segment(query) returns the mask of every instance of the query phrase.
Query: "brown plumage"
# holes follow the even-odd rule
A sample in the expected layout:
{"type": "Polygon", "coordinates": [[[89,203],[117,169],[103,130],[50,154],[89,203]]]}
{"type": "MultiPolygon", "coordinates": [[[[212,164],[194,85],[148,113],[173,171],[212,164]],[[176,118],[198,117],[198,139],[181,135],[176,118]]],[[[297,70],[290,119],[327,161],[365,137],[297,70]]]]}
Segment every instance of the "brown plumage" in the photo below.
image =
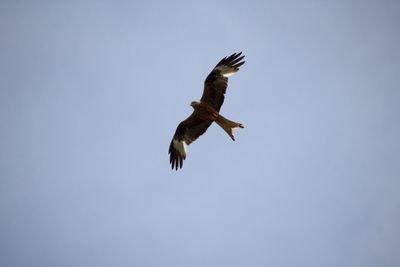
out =
{"type": "Polygon", "coordinates": [[[188,145],[194,141],[207,130],[210,125],[215,122],[234,140],[232,129],[238,127],[243,128],[242,124],[229,120],[220,115],[219,112],[224,100],[228,82],[228,77],[238,71],[240,66],[244,64],[242,53],[240,52],[224,58],[218,63],[207,77],[205,81],[203,94],[199,102],[194,101],[190,104],[194,109],[193,113],[186,119],[179,124],[173,137],[169,147],[170,161],[172,169],[182,168],[184,159],[186,158],[186,152],[185,145],[188,145]]]}

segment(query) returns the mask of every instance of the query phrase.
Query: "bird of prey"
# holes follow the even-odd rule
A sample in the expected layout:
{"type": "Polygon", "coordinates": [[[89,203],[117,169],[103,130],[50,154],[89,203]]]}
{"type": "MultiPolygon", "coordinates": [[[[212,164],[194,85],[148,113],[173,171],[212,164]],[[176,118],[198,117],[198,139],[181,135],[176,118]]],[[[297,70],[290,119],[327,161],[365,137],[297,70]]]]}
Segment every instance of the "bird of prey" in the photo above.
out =
{"type": "Polygon", "coordinates": [[[188,145],[194,141],[207,130],[210,125],[215,122],[228,134],[233,141],[235,140],[232,129],[238,127],[243,128],[242,124],[227,119],[218,113],[224,101],[224,97],[227,87],[228,77],[238,71],[240,66],[244,64],[242,52],[239,53],[234,53],[228,57],[224,57],[213,69],[207,77],[205,81],[203,94],[199,102],[195,101],[190,103],[194,110],[192,114],[178,125],[169,147],[170,162],[172,169],[177,170],[183,166],[183,161],[186,157],[186,145],[188,145]]]}

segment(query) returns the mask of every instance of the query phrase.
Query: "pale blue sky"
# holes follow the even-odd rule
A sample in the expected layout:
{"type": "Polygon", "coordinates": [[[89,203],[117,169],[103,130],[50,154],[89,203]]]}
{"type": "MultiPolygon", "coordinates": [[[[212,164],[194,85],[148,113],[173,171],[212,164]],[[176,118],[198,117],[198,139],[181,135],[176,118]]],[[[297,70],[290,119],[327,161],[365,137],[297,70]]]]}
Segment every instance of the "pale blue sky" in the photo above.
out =
{"type": "Polygon", "coordinates": [[[400,230],[400,140],[400,1],[59,1],[0,1],[0,266],[263,266],[333,266],[400,266],[400,230]],[[226,117],[244,124],[246,128],[235,131],[236,142],[232,142],[215,124],[197,141],[188,147],[188,157],[181,171],[171,171],[167,151],[177,124],[192,112],[189,102],[200,98],[205,77],[222,57],[240,51],[246,55],[246,64],[230,80],[226,100],[221,112],[226,117]]]}

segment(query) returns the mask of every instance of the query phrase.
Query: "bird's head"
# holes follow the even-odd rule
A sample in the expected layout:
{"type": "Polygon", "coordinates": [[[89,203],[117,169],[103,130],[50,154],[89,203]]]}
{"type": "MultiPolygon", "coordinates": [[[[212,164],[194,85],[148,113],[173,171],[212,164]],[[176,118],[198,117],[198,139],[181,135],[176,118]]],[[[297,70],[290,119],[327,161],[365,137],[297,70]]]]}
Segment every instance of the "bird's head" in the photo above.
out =
{"type": "Polygon", "coordinates": [[[192,101],[190,105],[194,108],[196,108],[200,103],[196,101],[192,101]]]}

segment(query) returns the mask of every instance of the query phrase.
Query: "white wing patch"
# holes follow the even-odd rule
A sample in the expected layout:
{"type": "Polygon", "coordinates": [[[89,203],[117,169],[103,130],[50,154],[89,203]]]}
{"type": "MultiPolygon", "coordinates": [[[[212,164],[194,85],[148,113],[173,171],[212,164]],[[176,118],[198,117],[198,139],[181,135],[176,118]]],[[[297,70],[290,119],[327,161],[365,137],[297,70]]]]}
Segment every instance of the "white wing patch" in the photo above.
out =
{"type": "Polygon", "coordinates": [[[175,139],[173,139],[173,144],[175,148],[179,153],[182,157],[184,160],[186,157],[186,143],[183,141],[179,141],[175,139]]]}
{"type": "Polygon", "coordinates": [[[225,66],[224,65],[216,67],[217,71],[218,69],[224,77],[228,77],[232,75],[238,71],[236,70],[235,70],[231,67],[225,66]]]}

